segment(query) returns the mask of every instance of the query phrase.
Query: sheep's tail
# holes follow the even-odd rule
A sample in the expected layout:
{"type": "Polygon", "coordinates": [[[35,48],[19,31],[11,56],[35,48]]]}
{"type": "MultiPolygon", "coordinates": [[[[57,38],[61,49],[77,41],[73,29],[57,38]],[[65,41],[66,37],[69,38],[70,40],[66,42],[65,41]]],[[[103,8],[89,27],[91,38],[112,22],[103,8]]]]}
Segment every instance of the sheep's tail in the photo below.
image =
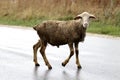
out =
{"type": "Polygon", "coordinates": [[[35,30],[37,30],[37,28],[35,27],[32,28],[35,30]]]}
{"type": "Polygon", "coordinates": [[[38,29],[38,27],[36,26],[32,28],[37,31],[38,29]]]}
{"type": "Polygon", "coordinates": [[[37,31],[38,29],[38,25],[37,25],[32,28],[37,31]]]}

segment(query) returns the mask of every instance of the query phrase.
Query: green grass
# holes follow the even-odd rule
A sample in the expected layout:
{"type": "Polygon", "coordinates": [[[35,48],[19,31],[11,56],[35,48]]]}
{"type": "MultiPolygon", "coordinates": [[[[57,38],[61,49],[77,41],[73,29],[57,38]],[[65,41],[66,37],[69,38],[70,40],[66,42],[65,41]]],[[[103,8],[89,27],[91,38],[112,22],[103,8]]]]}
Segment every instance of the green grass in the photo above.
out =
{"type": "MultiPolygon", "coordinates": [[[[106,24],[101,22],[91,22],[89,28],[88,26],[87,32],[101,34],[109,35],[116,36],[120,37],[120,26],[115,26],[110,24],[106,24]]],[[[37,24],[40,23],[45,20],[48,20],[50,18],[41,17],[37,18],[23,19],[14,19],[7,17],[2,18],[4,17],[0,17],[0,24],[13,25],[25,26],[32,27],[37,24]]],[[[60,18],[57,19],[59,20],[67,20],[74,19],[70,16],[66,17],[60,18]]]]}
{"type": "Polygon", "coordinates": [[[93,22],[89,25],[91,26],[87,29],[87,32],[95,33],[99,34],[103,34],[108,35],[116,36],[120,37],[120,27],[112,25],[100,23],[101,22],[93,22]]]}
{"type": "Polygon", "coordinates": [[[2,18],[0,18],[0,24],[11,25],[25,26],[27,26],[31,27],[43,21],[44,20],[46,19],[40,18],[36,18],[25,20],[27,19],[23,20],[25,19],[13,19],[6,17],[2,18]]]}

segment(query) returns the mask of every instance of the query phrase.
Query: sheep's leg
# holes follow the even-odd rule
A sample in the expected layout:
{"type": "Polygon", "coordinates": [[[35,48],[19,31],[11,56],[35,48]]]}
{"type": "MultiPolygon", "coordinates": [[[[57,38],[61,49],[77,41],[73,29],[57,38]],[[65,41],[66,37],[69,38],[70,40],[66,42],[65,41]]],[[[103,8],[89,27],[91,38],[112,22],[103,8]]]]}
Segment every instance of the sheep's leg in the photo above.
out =
{"type": "Polygon", "coordinates": [[[43,42],[40,50],[42,56],[46,65],[47,65],[49,69],[52,69],[51,65],[49,63],[45,54],[45,50],[47,45],[48,44],[43,42]]]}
{"type": "Polygon", "coordinates": [[[78,57],[79,54],[78,43],[75,43],[75,47],[76,57],[76,63],[78,67],[79,70],[81,67],[79,60],[79,55],[78,57]]]}
{"type": "Polygon", "coordinates": [[[35,66],[39,66],[39,63],[37,61],[37,51],[39,47],[40,49],[41,43],[40,39],[34,46],[33,44],[33,54],[34,52],[33,57],[33,61],[35,62],[35,66]]]}
{"type": "Polygon", "coordinates": [[[68,63],[70,59],[74,54],[73,43],[69,43],[71,44],[68,44],[70,49],[70,54],[68,58],[62,63],[62,66],[64,66],[68,63]]]}

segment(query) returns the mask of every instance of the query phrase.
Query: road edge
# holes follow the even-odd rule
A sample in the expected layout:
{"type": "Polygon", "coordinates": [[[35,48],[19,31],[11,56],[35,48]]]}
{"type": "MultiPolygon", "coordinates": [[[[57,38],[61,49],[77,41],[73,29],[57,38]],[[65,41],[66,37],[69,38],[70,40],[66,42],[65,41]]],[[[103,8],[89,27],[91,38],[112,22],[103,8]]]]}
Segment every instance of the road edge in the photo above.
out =
{"type": "MultiPolygon", "coordinates": [[[[120,39],[120,37],[107,35],[102,34],[90,33],[88,31],[86,35],[89,36],[99,37],[112,39],[120,39]]],[[[33,28],[32,27],[22,26],[9,25],[4,25],[0,24],[0,27],[5,27],[12,28],[23,29],[27,29],[32,30],[33,28]]]]}

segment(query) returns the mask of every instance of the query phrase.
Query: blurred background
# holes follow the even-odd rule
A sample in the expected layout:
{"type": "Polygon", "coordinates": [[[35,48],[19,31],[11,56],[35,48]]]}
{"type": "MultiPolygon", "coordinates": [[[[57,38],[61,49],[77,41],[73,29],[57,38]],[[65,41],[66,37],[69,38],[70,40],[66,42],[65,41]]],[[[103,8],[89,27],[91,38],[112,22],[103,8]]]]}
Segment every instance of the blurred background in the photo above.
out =
{"type": "Polygon", "coordinates": [[[84,11],[85,11],[89,12],[93,14],[98,18],[90,24],[93,26],[87,30],[90,32],[106,34],[115,35],[120,36],[120,0],[0,0],[0,24],[9,24],[16,25],[33,26],[41,22],[44,20],[52,19],[61,20],[70,20],[74,18],[77,15],[84,11]],[[116,34],[116,30],[118,31],[116,34]]]}

